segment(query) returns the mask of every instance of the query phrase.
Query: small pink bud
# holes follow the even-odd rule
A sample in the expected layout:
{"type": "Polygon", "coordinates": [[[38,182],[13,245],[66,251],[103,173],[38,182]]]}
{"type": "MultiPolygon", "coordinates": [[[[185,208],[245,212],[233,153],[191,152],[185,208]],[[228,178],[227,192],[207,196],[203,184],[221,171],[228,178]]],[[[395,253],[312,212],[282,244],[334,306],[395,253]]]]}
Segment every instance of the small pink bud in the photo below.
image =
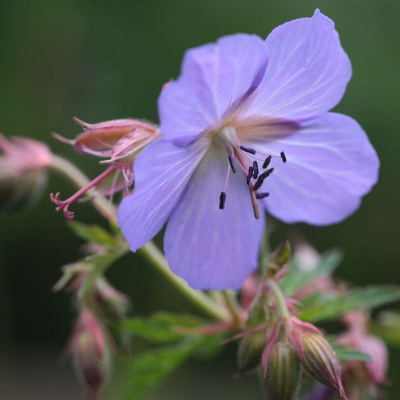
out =
{"type": "Polygon", "coordinates": [[[121,319],[126,313],[130,305],[130,302],[128,297],[117,290],[113,287],[104,279],[98,278],[96,281],[94,289],[94,298],[96,302],[99,306],[101,310],[109,314],[113,317],[117,319],[121,319]]]}
{"type": "Polygon", "coordinates": [[[285,326],[289,337],[303,365],[313,377],[333,390],[337,391],[342,399],[347,399],[343,388],[339,361],[334,351],[322,334],[314,325],[302,321],[295,317],[290,316],[285,323],[285,326]]]}
{"type": "Polygon", "coordinates": [[[144,146],[160,136],[157,127],[149,123],[143,121],[132,119],[123,119],[106,121],[95,124],[88,124],[75,117],[73,120],[84,128],[84,132],[79,135],[73,140],[66,139],[57,134],[53,134],[54,137],[63,142],[71,145],[78,151],[82,153],[99,157],[110,157],[110,163],[119,161],[122,164],[131,164],[137,152],[141,150],[144,146]]]}
{"type": "Polygon", "coordinates": [[[344,400],[346,398],[341,380],[340,364],[338,358],[330,345],[323,336],[315,333],[301,335],[302,336],[300,340],[302,348],[301,351],[303,355],[300,359],[312,376],[333,390],[337,391],[344,400]]]}
{"type": "Polygon", "coordinates": [[[290,343],[277,342],[272,348],[268,360],[267,374],[263,380],[263,384],[267,399],[270,400],[293,400],[297,399],[297,395],[300,385],[300,363],[295,351],[290,343]]]}
{"type": "Polygon", "coordinates": [[[69,344],[69,350],[77,372],[82,382],[89,390],[91,398],[95,399],[100,388],[106,377],[108,364],[108,349],[106,337],[104,329],[98,321],[95,315],[89,311],[83,311],[78,318],[73,329],[69,344]]]}
{"type": "Polygon", "coordinates": [[[46,170],[52,162],[52,154],[48,148],[43,144],[32,139],[17,137],[8,140],[0,134],[0,149],[4,154],[0,156],[0,209],[9,212],[17,211],[30,206],[35,203],[40,196],[47,180],[46,170]]]}
{"type": "Polygon", "coordinates": [[[371,357],[371,361],[355,361],[357,360],[348,361],[344,364],[343,379],[347,392],[353,394],[351,398],[355,397],[354,393],[369,393],[375,395],[378,393],[378,385],[387,383],[386,377],[388,366],[388,351],[384,342],[380,339],[368,333],[368,314],[361,312],[354,312],[345,315],[342,319],[344,323],[349,326],[349,330],[338,337],[337,343],[353,348],[367,354],[371,357]]]}

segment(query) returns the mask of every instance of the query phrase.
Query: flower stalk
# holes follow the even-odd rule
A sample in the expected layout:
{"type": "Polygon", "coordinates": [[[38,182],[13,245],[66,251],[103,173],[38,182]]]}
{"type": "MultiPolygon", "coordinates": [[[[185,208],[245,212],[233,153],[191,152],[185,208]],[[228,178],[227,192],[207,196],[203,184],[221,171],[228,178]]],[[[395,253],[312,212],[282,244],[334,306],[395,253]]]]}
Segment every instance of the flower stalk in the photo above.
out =
{"type": "MultiPolygon", "coordinates": [[[[142,254],[148,261],[156,267],[159,272],[166,278],[187,298],[203,312],[210,317],[218,321],[226,321],[230,318],[229,314],[224,311],[219,304],[204,293],[190,288],[188,284],[171,272],[164,256],[153,242],[149,242],[137,252],[142,254]]],[[[58,156],[54,156],[51,163],[50,168],[55,171],[63,175],[80,188],[91,184],[89,179],[74,165],[67,160],[58,156]]],[[[103,196],[97,193],[91,200],[93,204],[100,214],[111,223],[115,223],[116,219],[116,208],[103,196]]],[[[129,249],[125,247],[121,250],[125,252],[129,249]]],[[[85,286],[85,292],[89,289],[85,286]]]]}

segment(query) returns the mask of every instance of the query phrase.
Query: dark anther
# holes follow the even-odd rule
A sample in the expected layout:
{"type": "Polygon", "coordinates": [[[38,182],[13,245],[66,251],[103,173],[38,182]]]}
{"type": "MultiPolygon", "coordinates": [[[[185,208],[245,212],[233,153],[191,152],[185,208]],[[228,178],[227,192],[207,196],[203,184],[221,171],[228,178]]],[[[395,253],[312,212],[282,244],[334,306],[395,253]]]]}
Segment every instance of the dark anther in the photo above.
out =
{"type": "Polygon", "coordinates": [[[221,192],[220,197],[219,207],[220,209],[224,209],[226,198],[226,194],[225,192],[221,192]]]}
{"type": "Polygon", "coordinates": [[[256,153],[256,151],[254,149],[248,148],[244,146],[240,146],[240,149],[253,155],[257,154],[256,153]]]}
{"type": "Polygon", "coordinates": [[[257,199],[261,199],[265,198],[269,196],[269,193],[268,192],[264,192],[262,193],[256,193],[255,195],[257,199]]]}
{"type": "Polygon", "coordinates": [[[287,163],[285,162],[287,161],[285,153],[282,151],[280,154],[281,158],[283,162],[283,163],[287,163]]]}
{"type": "Polygon", "coordinates": [[[256,179],[257,179],[259,171],[258,165],[257,161],[253,161],[253,178],[256,179]]]}
{"type": "Polygon", "coordinates": [[[264,181],[274,170],[274,168],[270,168],[261,174],[258,179],[254,185],[254,191],[258,190],[262,185],[264,181]]]}
{"type": "Polygon", "coordinates": [[[231,168],[233,173],[236,173],[236,170],[234,165],[234,161],[231,155],[229,153],[228,157],[230,165],[231,168]]]}
{"type": "Polygon", "coordinates": [[[253,175],[253,167],[249,167],[247,178],[247,185],[249,184],[251,179],[253,175]]]}
{"type": "Polygon", "coordinates": [[[265,160],[262,166],[263,169],[266,169],[269,165],[271,161],[272,156],[270,154],[265,160]]]}
{"type": "Polygon", "coordinates": [[[260,175],[260,179],[262,177],[264,179],[268,177],[274,170],[274,168],[271,168],[267,170],[260,175]]]}

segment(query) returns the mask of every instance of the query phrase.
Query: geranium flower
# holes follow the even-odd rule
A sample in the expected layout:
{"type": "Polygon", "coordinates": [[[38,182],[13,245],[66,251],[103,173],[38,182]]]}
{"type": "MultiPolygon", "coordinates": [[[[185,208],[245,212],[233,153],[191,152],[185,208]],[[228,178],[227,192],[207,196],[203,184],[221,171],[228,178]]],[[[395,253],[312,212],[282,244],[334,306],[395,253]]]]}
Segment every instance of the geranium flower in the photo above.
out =
{"type": "Polygon", "coordinates": [[[223,37],[215,43],[189,50],[185,56],[180,77],[166,86],[159,99],[160,130],[163,138],[146,147],[137,159],[135,166],[136,183],[133,195],[125,198],[119,209],[119,224],[133,252],[152,239],[168,220],[164,241],[164,250],[171,269],[195,288],[208,289],[239,288],[257,265],[257,255],[264,226],[264,207],[271,214],[287,223],[304,222],[316,225],[332,224],[343,220],[358,208],[361,198],[376,182],[379,162],[375,152],[358,122],[344,115],[327,112],[341,100],[351,75],[350,61],[342,48],[333,22],[317,10],[313,17],[298,19],[279,26],[264,41],[256,35],[240,34],[223,37]]]}

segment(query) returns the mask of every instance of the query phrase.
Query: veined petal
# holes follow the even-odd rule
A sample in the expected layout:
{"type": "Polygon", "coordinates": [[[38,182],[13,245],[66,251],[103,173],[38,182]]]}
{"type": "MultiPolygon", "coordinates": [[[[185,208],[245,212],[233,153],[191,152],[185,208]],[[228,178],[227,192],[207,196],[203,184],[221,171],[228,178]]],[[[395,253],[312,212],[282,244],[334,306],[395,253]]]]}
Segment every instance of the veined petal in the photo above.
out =
{"type": "Polygon", "coordinates": [[[260,82],[264,73],[267,61],[267,55],[265,43],[258,36],[245,34],[238,34],[220,38],[217,43],[206,45],[192,49],[186,52],[180,77],[175,81],[170,83],[161,93],[158,103],[161,124],[160,129],[164,137],[179,145],[186,146],[194,141],[207,129],[220,126],[222,119],[244,98],[249,95],[260,82]]]}
{"type": "Polygon", "coordinates": [[[243,113],[243,117],[265,116],[286,119],[304,120],[318,116],[334,107],[341,99],[351,75],[351,65],[347,55],[342,48],[333,21],[316,9],[313,17],[298,19],[284,24],[273,30],[266,40],[269,58],[267,69],[262,82],[247,103],[243,113]]]}
{"type": "Polygon", "coordinates": [[[133,252],[154,237],[166,222],[175,206],[179,200],[180,196],[197,165],[206,151],[208,144],[203,141],[199,141],[185,149],[174,145],[161,138],[147,147],[139,155],[135,162],[135,186],[133,194],[124,199],[118,209],[118,223],[133,252]]]}
{"type": "Polygon", "coordinates": [[[255,220],[245,177],[242,173],[231,174],[226,193],[227,197],[224,210],[219,209],[219,196],[224,187],[228,166],[228,162],[225,149],[213,146],[207,153],[192,176],[188,185],[172,215],[168,223],[164,243],[164,249],[171,270],[187,281],[191,287],[199,289],[213,289],[240,288],[246,278],[257,266],[257,258],[264,225],[264,215],[262,214],[260,220],[255,220]]]}
{"type": "Polygon", "coordinates": [[[284,137],[279,137],[273,141],[264,144],[262,149],[276,155],[282,151],[286,153],[287,163],[276,166],[274,172],[264,184],[266,190],[272,194],[265,201],[268,210],[271,214],[288,223],[305,222],[316,225],[322,225],[336,223],[353,213],[358,208],[362,196],[368,193],[378,179],[379,160],[365,133],[356,121],[347,116],[330,112],[324,116],[302,127],[298,133],[284,137]]]}

